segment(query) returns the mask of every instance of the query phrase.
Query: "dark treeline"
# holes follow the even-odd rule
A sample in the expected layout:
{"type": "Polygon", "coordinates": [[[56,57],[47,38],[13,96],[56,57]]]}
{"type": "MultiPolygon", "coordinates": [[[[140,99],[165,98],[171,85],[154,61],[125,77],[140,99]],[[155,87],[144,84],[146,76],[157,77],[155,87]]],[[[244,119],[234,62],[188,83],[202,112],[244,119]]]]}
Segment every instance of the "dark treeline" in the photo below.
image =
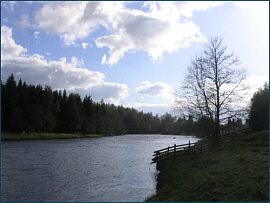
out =
{"type": "Polygon", "coordinates": [[[192,116],[180,118],[175,117],[167,113],[159,117],[158,115],[154,116],[150,113],[145,113],[132,108],[128,108],[121,106],[116,106],[112,104],[105,104],[102,99],[100,102],[94,102],[90,95],[86,96],[82,99],[80,95],[76,93],[72,93],[67,95],[66,91],[56,90],[52,91],[50,85],[43,88],[40,84],[36,86],[27,84],[20,79],[17,85],[13,74],[7,78],[5,85],[1,80],[1,132],[38,132],[71,133],[116,135],[117,134],[153,133],[174,134],[201,134],[204,126],[202,121],[194,122],[192,116]]]}

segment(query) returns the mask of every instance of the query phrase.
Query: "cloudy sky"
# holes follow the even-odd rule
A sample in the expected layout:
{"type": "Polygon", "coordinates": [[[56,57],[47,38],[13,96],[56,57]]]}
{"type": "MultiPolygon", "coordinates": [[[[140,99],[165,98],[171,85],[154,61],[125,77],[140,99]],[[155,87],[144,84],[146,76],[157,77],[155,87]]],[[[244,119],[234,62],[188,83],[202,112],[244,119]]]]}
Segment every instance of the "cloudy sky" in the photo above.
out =
{"type": "Polygon", "coordinates": [[[15,1],[5,2],[1,1],[1,78],[4,83],[8,76],[13,73],[17,82],[20,78],[28,84],[50,85],[53,89],[65,89],[69,92],[80,93],[82,97],[90,94],[95,101],[99,101],[103,98],[105,102],[136,108],[140,110],[151,111],[160,115],[170,111],[170,107],[174,100],[173,92],[180,86],[184,78],[184,73],[192,58],[203,50],[204,45],[211,36],[221,36],[228,47],[228,51],[234,51],[238,56],[248,71],[247,83],[251,86],[250,92],[252,93],[262,86],[265,81],[269,81],[269,1],[260,2],[256,1],[241,2],[199,1],[182,2],[178,1],[168,2],[105,1],[101,2],[95,1],[53,2],[15,1]]]}

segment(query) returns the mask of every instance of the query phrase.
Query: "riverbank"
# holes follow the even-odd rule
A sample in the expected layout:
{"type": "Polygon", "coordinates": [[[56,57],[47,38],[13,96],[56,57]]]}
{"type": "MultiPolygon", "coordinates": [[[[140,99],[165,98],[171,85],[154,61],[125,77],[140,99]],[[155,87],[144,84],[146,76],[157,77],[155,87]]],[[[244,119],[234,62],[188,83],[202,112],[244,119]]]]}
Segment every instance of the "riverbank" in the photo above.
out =
{"type": "Polygon", "coordinates": [[[160,161],[157,165],[157,168],[160,172],[157,181],[157,194],[147,199],[148,202],[157,202],[161,201],[170,202],[209,202],[213,201],[226,202],[246,202],[269,201],[269,130],[267,130],[240,137],[223,145],[211,152],[206,152],[202,154],[175,157],[170,159],[160,161]]]}
{"type": "Polygon", "coordinates": [[[20,134],[12,133],[1,133],[1,141],[6,140],[20,140],[39,139],[62,139],[81,138],[85,138],[102,137],[107,136],[109,135],[104,135],[90,134],[86,135],[80,134],[73,134],[55,133],[18,133],[20,134]]]}
{"type": "MultiPolygon", "coordinates": [[[[116,135],[98,134],[88,134],[84,135],[80,133],[75,134],[59,133],[37,133],[31,132],[33,133],[1,133],[1,139],[2,141],[7,140],[21,140],[46,139],[63,139],[82,138],[91,138],[98,137],[115,136],[119,136],[118,134],[116,135]]],[[[187,136],[185,135],[174,135],[177,136],[187,136]]],[[[161,132],[160,134],[156,134],[158,135],[162,135],[161,132]]]]}

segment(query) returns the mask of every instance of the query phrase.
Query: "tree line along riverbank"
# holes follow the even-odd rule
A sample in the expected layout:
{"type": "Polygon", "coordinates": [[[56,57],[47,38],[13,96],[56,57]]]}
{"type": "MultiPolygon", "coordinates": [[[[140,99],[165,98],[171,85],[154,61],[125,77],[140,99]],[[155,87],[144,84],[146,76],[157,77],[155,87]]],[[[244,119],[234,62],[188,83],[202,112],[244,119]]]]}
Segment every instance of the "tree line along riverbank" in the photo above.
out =
{"type": "Polygon", "coordinates": [[[81,134],[73,134],[55,133],[1,133],[1,140],[23,140],[42,139],[63,139],[82,138],[86,138],[103,137],[108,135],[104,135],[98,134],[100,135],[94,134],[85,134],[87,135],[81,134]]]}
{"type": "MultiPolygon", "coordinates": [[[[17,83],[12,73],[4,84],[1,80],[1,133],[23,133],[23,132],[72,134],[95,135],[143,134],[156,134],[160,133],[165,134],[187,134],[202,134],[201,130],[203,124],[200,120],[195,122],[191,116],[178,118],[167,113],[161,116],[148,113],[131,108],[120,106],[116,106],[113,104],[107,104],[102,100],[99,102],[94,102],[90,95],[86,95],[82,100],[81,95],[74,93],[67,94],[66,90],[52,90],[50,86],[43,87],[40,85],[29,85],[21,80],[17,83]]],[[[234,120],[226,125],[227,130],[244,127],[240,118],[234,120]]]]}
{"type": "Polygon", "coordinates": [[[146,202],[210,202],[214,201],[223,202],[269,202],[269,130],[257,132],[252,134],[237,138],[222,145],[213,151],[192,155],[183,155],[159,161],[157,164],[157,168],[160,172],[157,179],[157,194],[148,198],[146,202]]]}

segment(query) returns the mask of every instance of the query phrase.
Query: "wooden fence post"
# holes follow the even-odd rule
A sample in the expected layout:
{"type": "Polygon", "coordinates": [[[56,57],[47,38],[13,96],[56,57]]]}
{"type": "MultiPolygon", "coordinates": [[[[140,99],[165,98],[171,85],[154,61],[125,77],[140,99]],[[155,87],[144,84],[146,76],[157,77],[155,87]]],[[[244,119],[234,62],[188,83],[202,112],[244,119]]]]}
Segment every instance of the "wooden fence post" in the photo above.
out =
{"type": "Polygon", "coordinates": [[[176,144],[174,144],[174,156],[176,156],[176,144]]]}
{"type": "Polygon", "coordinates": [[[191,153],[190,148],[190,139],[189,142],[189,155],[191,153]]]}
{"type": "Polygon", "coordinates": [[[168,147],[167,153],[167,157],[168,159],[169,149],[169,145],[168,147]]]}

